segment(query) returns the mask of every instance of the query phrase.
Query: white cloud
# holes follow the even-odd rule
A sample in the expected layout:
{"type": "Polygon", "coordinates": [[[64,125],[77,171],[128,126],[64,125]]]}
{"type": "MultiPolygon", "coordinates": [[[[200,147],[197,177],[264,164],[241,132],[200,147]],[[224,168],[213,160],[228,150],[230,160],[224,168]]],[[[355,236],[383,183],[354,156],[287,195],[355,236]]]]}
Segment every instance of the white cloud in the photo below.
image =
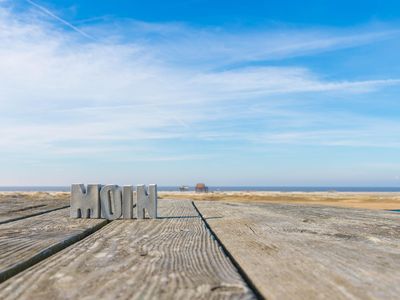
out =
{"type": "MultiPolygon", "coordinates": [[[[4,8],[0,10],[0,112],[4,117],[0,120],[1,150],[16,153],[39,153],[43,155],[57,155],[61,153],[72,155],[90,154],[90,149],[101,149],[106,152],[137,151],[153,151],[147,144],[144,150],[118,144],[130,141],[143,141],[187,138],[195,136],[206,139],[214,137],[243,137],[238,133],[210,128],[209,122],[226,120],[238,118],[243,111],[237,111],[234,105],[248,103],[247,110],[253,104],[274,102],[275,97],[300,93],[330,92],[345,93],[364,93],[387,86],[400,84],[400,79],[392,78],[363,81],[326,81],[305,67],[238,67],[226,70],[227,65],[259,60],[269,60],[355,46],[397,36],[397,30],[335,32],[322,30],[246,32],[231,33],[210,29],[195,29],[179,24],[150,24],[136,21],[129,23],[132,28],[128,31],[124,30],[122,38],[105,26],[87,27],[83,30],[67,22],[74,31],[67,31],[51,20],[46,19],[32,11],[18,14],[4,8]],[[77,33],[95,35],[98,41],[83,39],[77,33]],[[131,31],[136,39],[125,41],[131,31]],[[150,34],[156,33],[156,38],[145,39],[150,34]],[[91,141],[90,145],[81,143],[91,141]],[[73,145],[73,150],[66,143],[73,145]]],[[[281,142],[286,139],[313,141],[313,136],[310,131],[297,138],[282,132],[275,135],[269,135],[269,139],[281,142]]],[[[282,110],[273,115],[292,114],[290,108],[277,108],[282,110]]],[[[339,144],[341,135],[331,131],[327,132],[339,144]]],[[[274,114],[272,108],[262,109],[258,114],[274,114]]],[[[201,156],[194,154],[187,156],[194,159],[201,156]]],[[[179,155],[171,155],[166,157],[179,159],[179,155]]]]}
{"type": "Polygon", "coordinates": [[[135,20],[119,22],[112,22],[108,25],[88,26],[84,29],[106,40],[115,41],[129,39],[134,39],[147,47],[153,54],[163,58],[166,62],[182,64],[190,64],[202,69],[213,69],[217,67],[262,61],[270,61],[319,53],[355,47],[397,38],[400,34],[400,30],[379,24],[361,27],[340,29],[332,28],[314,28],[268,27],[245,31],[239,29],[233,30],[217,27],[198,28],[179,23],[170,23],[166,24],[148,23],[135,20]]]}

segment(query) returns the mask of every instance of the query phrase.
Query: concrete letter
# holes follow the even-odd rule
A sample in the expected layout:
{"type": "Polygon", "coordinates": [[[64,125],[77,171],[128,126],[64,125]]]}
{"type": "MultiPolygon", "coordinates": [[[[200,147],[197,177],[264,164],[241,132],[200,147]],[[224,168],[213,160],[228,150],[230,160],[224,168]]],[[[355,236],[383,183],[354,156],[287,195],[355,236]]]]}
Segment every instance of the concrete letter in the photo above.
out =
{"type": "Polygon", "coordinates": [[[157,218],[157,185],[153,184],[149,186],[149,193],[147,193],[145,185],[138,185],[136,189],[137,191],[137,218],[140,219],[144,219],[145,217],[145,211],[146,209],[150,218],[157,218]]]}
{"type": "Polygon", "coordinates": [[[136,203],[133,203],[133,187],[131,186],[123,186],[122,195],[122,214],[124,219],[132,219],[133,217],[133,209],[136,205],[136,203]]]}
{"type": "Polygon", "coordinates": [[[117,219],[121,217],[122,211],[122,192],[121,188],[117,185],[107,185],[102,188],[100,192],[101,208],[101,214],[102,218],[105,218],[109,220],[113,220],[117,219]]]}
{"type": "Polygon", "coordinates": [[[85,188],[84,184],[72,184],[71,189],[70,212],[70,218],[100,218],[100,201],[99,197],[100,185],[96,184],[91,184],[87,185],[87,191],[85,188]]]}

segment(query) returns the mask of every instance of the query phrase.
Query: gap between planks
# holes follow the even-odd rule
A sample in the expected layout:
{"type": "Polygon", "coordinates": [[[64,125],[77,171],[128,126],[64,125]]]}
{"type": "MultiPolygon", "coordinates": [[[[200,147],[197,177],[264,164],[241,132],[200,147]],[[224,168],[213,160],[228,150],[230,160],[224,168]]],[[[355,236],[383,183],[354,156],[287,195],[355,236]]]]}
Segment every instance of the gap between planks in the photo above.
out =
{"type": "MultiPolygon", "coordinates": [[[[9,219],[2,221],[0,221],[0,225],[17,221],[37,216],[48,213],[66,208],[67,208],[70,206],[68,205],[64,206],[63,206],[51,209],[45,211],[41,211],[27,215],[9,219]]],[[[28,209],[42,207],[46,205],[41,205],[39,206],[31,207],[19,210],[18,212],[21,211],[25,211],[28,209]]]]}
{"type": "Polygon", "coordinates": [[[258,299],[266,299],[257,288],[254,283],[248,275],[225,246],[223,242],[219,239],[217,235],[212,229],[209,225],[204,217],[196,206],[194,202],[192,200],[192,204],[194,208],[200,217],[204,225],[209,232],[210,234],[216,241],[219,245],[223,252],[229,259],[236,268],[243,279],[245,281],[256,297],[258,299]]]}
{"type": "Polygon", "coordinates": [[[242,267],[266,299],[319,299],[323,298],[342,299],[398,299],[400,267],[400,221],[398,214],[385,212],[323,206],[310,206],[272,203],[240,203],[201,201],[196,201],[195,205],[202,217],[228,251],[238,263],[237,268],[242,267]]]}
{"type": "Polygon", "coordinates": [[[34,216],[27,216],[15,222],[7,222],[0,225],[0,252],[0,283],[1,283],[34,265],[42,261],[60,251],[87,237],[109,223],[105,220],[88,220],[83,219],[76,224],[70,220],[68,214],[63,215],[63,209],[59,208],[45,212],[41,212],[34,216]]]}
{"type": "Polygon", "coordinates": [[[69,207],[69,198],[65,195],[60,195],[44,193],[39,195],[28,193],[0,193],[0,224],[4,224],[32,217],[68,207],[69,207]]]}

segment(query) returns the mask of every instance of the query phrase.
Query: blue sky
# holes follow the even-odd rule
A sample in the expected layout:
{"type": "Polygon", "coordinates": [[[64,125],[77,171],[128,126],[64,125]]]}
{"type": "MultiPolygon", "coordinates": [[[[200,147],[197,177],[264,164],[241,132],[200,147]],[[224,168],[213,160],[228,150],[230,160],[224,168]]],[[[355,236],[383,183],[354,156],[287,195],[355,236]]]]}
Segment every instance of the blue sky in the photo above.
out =
{"type": "Polygon", "coordinates": [[[130,183],[157,183],[161,185],[193,184],[200,181],[212,185],[267,185],[400,186],[400,3],[396,1],[300,1],[236,1],[154,1],[0,0],[0,185],[67,185],[73,182],[130,183]]]}

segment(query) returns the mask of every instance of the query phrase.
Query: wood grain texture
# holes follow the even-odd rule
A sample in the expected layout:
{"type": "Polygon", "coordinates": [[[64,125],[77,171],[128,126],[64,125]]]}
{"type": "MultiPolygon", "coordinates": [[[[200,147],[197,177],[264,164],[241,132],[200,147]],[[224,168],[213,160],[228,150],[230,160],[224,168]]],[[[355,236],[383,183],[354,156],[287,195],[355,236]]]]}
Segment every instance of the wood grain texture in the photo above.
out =
{"type": "Polygon", "coordinates": [[[264,297],[268,299],[399,299],[400,291],[400,214],[386,212],[321,206],[308,206],[288,204],[225,203],[196,201],[195,205],[212,230],[230,254],[264,297]]]}
{"type": "Polygon", "coordinates": [[[67,198],[64,193],[46,193],[44,192],[32,193],[4,192],[0,194],[0,224],[11,222],[25,218],[64,208],[69,206],[69,195],[67,198]]]}
{"type": "Polygon", "coordinates": [[[60,210],[17,221],[0,225],[0,282],[1,282],[58,251],[83,238],[107,223],[106,219],[104,220],[69,219],[69,208],[60,210]]]}
{"type": "Polygon", "coordinates": [[[254,296],[227,257],[205,227],[190,201],[163,200],[159,204],[159,219],[133,220],[115,220],[90,236],[27,270],[17,275],[0,285],[0,299],[178,299],[250,299],[254,296]]]}

